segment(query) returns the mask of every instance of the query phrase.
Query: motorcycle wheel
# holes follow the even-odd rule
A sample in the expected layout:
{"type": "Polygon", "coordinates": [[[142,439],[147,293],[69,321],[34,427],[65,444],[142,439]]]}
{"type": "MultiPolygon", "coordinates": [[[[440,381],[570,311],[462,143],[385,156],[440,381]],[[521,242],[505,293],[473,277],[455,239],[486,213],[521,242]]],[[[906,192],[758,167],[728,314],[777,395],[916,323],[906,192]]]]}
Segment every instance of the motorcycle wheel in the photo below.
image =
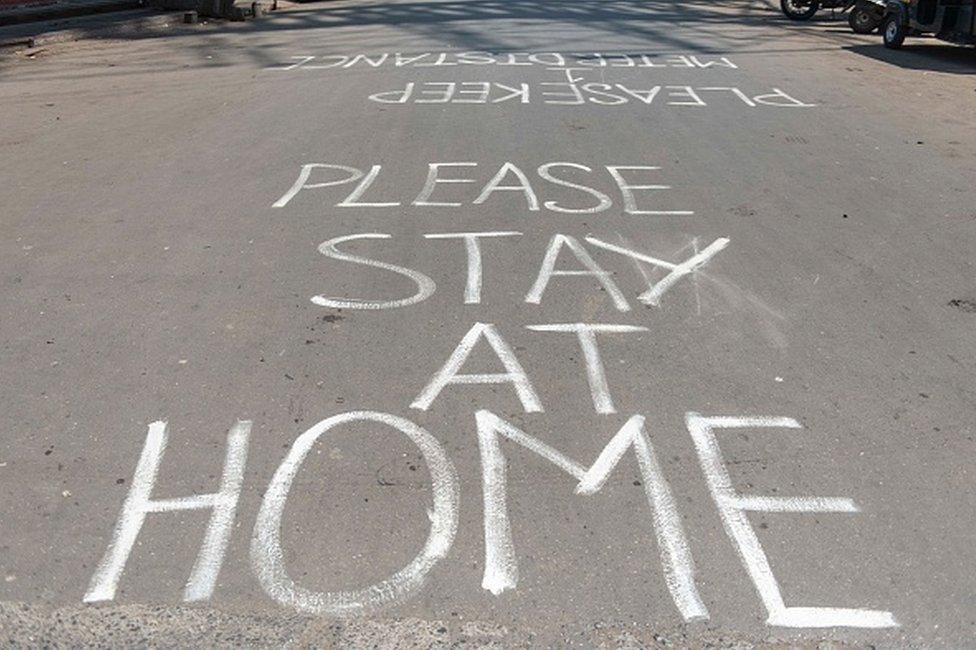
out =
{"type": "Polygon", "coordinates": [[[869,34],[879,27],[880,21],[871,12],[856,6],[850,13],[848,17],[848,21],[851,28],[856,34],[869,34]]]}
{"type": "Polygon", "coordinates": [[[819,0],[811,0],[808,2],[801,0],[780,0],[781,9],[785,16],[792,20],[799,21],[803,21],[808,20],[813,17],[820,8],[820,4],[819,0]]]}
{"type": "Polygon", "coordinates": [[[897,49],[901,47],[907,34],[906,28],[899,15],[893,13],[886,16],[882,25],[882,32],[884,45],[890,49],[897,49]]]}

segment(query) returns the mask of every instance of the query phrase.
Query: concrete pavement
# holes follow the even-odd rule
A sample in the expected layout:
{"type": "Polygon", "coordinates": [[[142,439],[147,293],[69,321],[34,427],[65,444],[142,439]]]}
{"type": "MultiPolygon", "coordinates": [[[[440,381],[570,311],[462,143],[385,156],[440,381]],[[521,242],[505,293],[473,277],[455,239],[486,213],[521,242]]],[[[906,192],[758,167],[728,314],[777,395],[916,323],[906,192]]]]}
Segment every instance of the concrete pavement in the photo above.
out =
{"type": "Polygon", "coordinates": [[[634,646],[965,647],[973,636],[973,532],[974,199],[973,52],[923,41],[894,54],[836,21],[792,25],[763,3],[448,0],[306,4],[248,25],[216,25],[52,46],[36,57],[0,61],[2,213],[0,353],[0,556],[3,635],[20,644],[339,646],[634,646]]]}

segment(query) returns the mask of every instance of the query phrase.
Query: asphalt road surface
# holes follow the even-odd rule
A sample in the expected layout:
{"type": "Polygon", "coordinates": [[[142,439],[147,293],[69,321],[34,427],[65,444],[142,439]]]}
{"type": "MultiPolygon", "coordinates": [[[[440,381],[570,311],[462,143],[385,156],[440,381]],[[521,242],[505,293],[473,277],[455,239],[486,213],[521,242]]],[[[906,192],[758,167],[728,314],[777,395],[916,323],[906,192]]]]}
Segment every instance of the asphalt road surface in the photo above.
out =
{"type": "Polygon", "coordinates": [[[727,646],[782,642],[814,647],[965,647],[976,639],[976,505],[973,372],[976,367],[976,60],[972,51],[918,38],[897,54],[883,49],[878,36],[854,37],[842,19],[791,25],[766,3],[623,0],[345,0],[294,6],[255,23],[174,27],[129,38],[60,45],[0,62],[0,591],[0,636],[18,645],[264,645],[727,646]]]}

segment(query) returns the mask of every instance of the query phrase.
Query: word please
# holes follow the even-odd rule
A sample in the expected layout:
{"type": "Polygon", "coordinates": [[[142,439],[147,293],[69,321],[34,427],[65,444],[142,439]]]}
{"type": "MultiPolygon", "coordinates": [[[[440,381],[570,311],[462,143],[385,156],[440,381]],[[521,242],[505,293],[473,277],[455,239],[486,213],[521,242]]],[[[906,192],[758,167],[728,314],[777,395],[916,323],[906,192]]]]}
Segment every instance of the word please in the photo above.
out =
{"type": "Polygon", "coordinates": [[[623,83],[577,83],[582,80],[572,75],[575,68],[565,68],[570,80],[535,83],[503,83],[484,81],[409,82],[401,89],[374,93],[368,97],[372,101],[387,104],[497,104],[509,102],[520,104],[540,103],[548,105],[580,106],[585,105],[617,106],[632,103],[687,107],[703,107],[714,105],[705,98],[718,96],[724,106],[730,98],[736,104],[754,108],[761,106],[793,108],[806,108],[816,106],[797,99],[777,88],[755,95],[748,94],[737,87],[711,86],[660,85],[639,88],[623,83]]]}
{"type": "Polygon", "coordinates": [[[713,67],[735,69],[739,67],[726,57],[714,57],[687,55],[658,56],[647,54],[627,54],[575,53],[565,54],[553,52],[533,53],[512,53],[496,54],[485,52],[472,52],[450,53],[443,52],[410,54],[400,53],[325,55],[296,55],[291,57],[294,63],[269,69],[288,71],[298,69],[308,70],[345,69],[356,67],[392,67],[396,68],[409,67],[421,68],[432,67],[477,66],[523,67],[528,66],[562,67],[566,66],[595,67],[706,69],[713,67]]]}
{"type": "MultiPolygon", "coordinates": [[[[540,304],[550,281],[555,277],[581,277],[599,285],[610,298],[618,311],[629,312],[631,306],[609,271],[604,270],[576,238],[557,233],[550,239],[535,280],[523,300],[530,304],[540,304]],[[561,252],[565,249],[575,259],[576,267],[571,269],[557,268],[561,252]]],[[[384,270],[409,278],[417,287],[416,293],[408,297],[383,300],[316,295],[310,300],[317,305],[339,309],[379,310],[404,307],[424,301],[434,294],[437,286],[430,277],[419,271],[340,250],[338,245],[357,240],[390,239],[391,235],[384,233],[361,233],[333,238],[319,245],[318,251],[329,258],[384,270]]],[[[593,247],[609,251],[665,271],[666,275],[655,283],[640,275],[648,288],[636,298],[646,305],[659,306],[662,296],[681,278],[694,273],[730,242],[728,238],[718,238],[699,252],[695,241],[693,254],[679,263],[670,262],[587,235],[585,241],[593,247]]],[[[523,235],[517,231],[488,231],[484,232],[449,232],[424,234],[424,238],[430,240],[455,240],[463,242],[467,263],[464,304],[480,304],[483,281],[482,241],[507,240],[523,235]]]]}
{"type": "MultiPolygon", "coordinates": [[[[338,616],[361,614],[405,599],[420,590],[432,568],[449,554],[458,529],[460,496],[458,475],[444,446],[432,434],[403,417],[372,411],[355,411],[335,415],[316,423],[296,439],[265,490],[249,544],[251,567],[265,592],[278,603],[308,614],[338,616]],[[368,421],[402,434],[416,445],[430,472],[433,507],[428,513],[430,530],[423,548],[413,560],[385,580],[354,590],[319,592],[297,583],[287,572],[280,525],[292,484],[313,446],[339,426],[368,421]]],[[[608,442],[589,468],[489,411],[480,409],[474,416],[482,473],[484,552],[483,588],[497,596],[518,586],[518,561],[508,513],[507,466],[501,442],[515,443],[564,471],[575,483],[575,493],[585,497],[598,493],[628,451],[634,452],[648,506],[646,520],[654,536],[667,590],[684,620],[707,620],[710,614],[701,598],[691,552],[674,498],[641,415],[633,414],[608,442]]],[[[768,625],[796,628],[844,626],[862,628],[893,627],[899,625],[890,611],[852,608],[787,606],[767,558],[747,513],[855,513],[860,510],[851,499],[842,497],[792,497],[740,494],[735,489],[719,448],[717,433],[725,429],[800,428],[798,421],[788,417],[708,417],[690,411],[684,417],[706,482],[727,533],[766,610],[768,625]]],[[[251,421],[238,421],[228,434],[225,461],[218,493],[161,499],[151,499],[167,442],[166,422],[152,422],[109,546],[92,576],[84,602],[113,601],[131,551],[149,514],[202,510],[213,511],[184,592],[184,601],[205,601],[211,597],[234,526],[236,510],[242,488],[251,421]]]]}
{"type": "Polygon", "coordinates": [[[573,214],[591,214],[609,210],[618,200],[626,214],[654,216],[687,216],[695,214],[687,210],[652,210],[638,204],[639,198],[651,193],[672,189],[669,185],[651,182],[661,167],[644,165],[606,165],[600,173],[589,166],[573,162],[551,162],[543,164],[528,173],[512,162],[504,162],[497,169],[490,167],[491,176],[481,175],[477,162],[431,162],[417,180],[419,189],[407,199],[388,196],[391,189],[384,181],[383,165],[373,164],[368,171],[346,165],[326,163],[304,163],[293,185],[273,204],[272,208],[284,208],[302,191],[347,185],[352,186],[351,192],[334,207],[351,208],[392,208],[407,205],[427,209],[486,204],[498,195],[521,196],[528,211],[548,211],[573,214]],[[538,196],[542,189],[571,194],[571,201],[566,203],[538,196]],[[474,186],[478,192],[466,192],[458,186],[474,186]],[[607,181],[612,181],[612,188],[606,187],[607,181]]]}

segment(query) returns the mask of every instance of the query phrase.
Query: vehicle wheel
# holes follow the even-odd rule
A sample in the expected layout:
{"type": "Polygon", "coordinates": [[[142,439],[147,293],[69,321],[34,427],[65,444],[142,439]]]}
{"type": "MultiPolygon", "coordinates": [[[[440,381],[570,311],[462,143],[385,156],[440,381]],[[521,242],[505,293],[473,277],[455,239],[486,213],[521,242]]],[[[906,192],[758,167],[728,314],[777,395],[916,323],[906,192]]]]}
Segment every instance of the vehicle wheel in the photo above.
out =
{"type": "Polygon", "coordinates": [[[780,0],[782,12],[791,20],[802,21],[808,20],[814,16],[820,7],[819,0],[780,0]]]}
{"type": "Polygon", "coordinates": [[[907,31],[899,15],[895,14],[890,14],[883,19],[882,30],[884,45],[889,48],[894,49],[900,48],[904,41],[907,31]]]}
{"type": "Polygon", "coordinates": [[[871,12],[859,7],[855,7],[849,14],[848,21],[851,28],[856,34],[870,34],[878,27],[879,22],[871,12]]]}

